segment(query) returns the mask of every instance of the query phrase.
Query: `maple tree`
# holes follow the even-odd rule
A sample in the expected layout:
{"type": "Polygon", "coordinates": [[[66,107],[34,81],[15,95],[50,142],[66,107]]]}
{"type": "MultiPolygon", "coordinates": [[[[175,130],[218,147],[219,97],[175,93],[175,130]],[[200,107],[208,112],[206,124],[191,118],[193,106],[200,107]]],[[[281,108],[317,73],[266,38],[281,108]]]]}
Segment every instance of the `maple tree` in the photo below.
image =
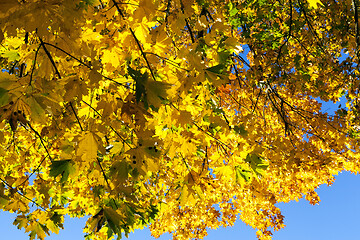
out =
{"type": "Polygon", "coordinates": [[[271,232],[284,228],[283,217],[275,204],[305,197],[312,205],[320,201],[315,189],[323,183],[332,184],[335,174],[345,170],[357,173],[360,168],[359,155],[359,67],[360,51],[359,0],[330,1],[308,0],[248,0],[231,1],[189,0],[18,0],[1,0],[0,5],[0,149],[0,208],[18,214],[13,224],[29,233],[30,239],[42,238],[63,228],[64,215],[75,217],[90,216],[84,229],[87,239],[106,239],[148,226],[155,237],[170,231],[175,239],[203,238],[207,233],[207,229],[233,225],[237,217],[257,230],[258,239],[271,239],[271,232]],[[331,115],[321,109],[321,102],[336,102],[346,96],[346,104],[331,115]]]}

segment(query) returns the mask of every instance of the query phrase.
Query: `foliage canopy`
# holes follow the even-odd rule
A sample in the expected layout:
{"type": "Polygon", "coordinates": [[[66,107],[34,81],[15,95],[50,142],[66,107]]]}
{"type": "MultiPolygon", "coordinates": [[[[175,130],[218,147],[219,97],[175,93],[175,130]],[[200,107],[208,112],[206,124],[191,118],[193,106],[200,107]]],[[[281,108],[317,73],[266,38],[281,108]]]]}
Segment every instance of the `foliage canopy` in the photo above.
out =
{"type": "Polygon", "coordinates": [[[51,232],[56,233],[63,227],[63,216],[79,217],[90,216],[84,230],[88,239],[105,239],[126,234],[135,229],[150,225],[154,237],[170,231],[176,239],[204,238],[207,228],[232,225],[237,217],[258,230],[258,239],[271,239],[271,232],[284,227],[283,216],[275,204],[305,197],[312,204],[320,202],[315,190],[320,184],[333,182],[333,175],[345,170],[357,173],[359,169],[359,77],[360,40],[358,0],[330,1],[306,0],[126,0],[1,0],[0,5],[0,150],[0,208],[18,214],[14,224],[28,232],[31,239],[42,239],[51,232]],[[346,97],[346,106],[342,106],[332,115],[321,110],[321,101],[336,102],[346,97]]]}

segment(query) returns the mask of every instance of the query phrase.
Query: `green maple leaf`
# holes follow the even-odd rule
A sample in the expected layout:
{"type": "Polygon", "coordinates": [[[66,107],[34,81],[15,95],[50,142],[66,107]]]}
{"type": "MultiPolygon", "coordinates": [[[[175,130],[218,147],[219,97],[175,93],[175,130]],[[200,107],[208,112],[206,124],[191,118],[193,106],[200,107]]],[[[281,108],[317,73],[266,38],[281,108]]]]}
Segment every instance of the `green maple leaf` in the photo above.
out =
{"type": "Polygon", "coordinates": [[[235,166],[236,174],[236,178],[237,182],[241,183],[244,179],[245,182],[249,182],[251,179],[252,175],[251,171],[244,169],[239,166],[237,166],[236,168],[235,166]]]}
{"type": "Polygon", "coordinates": [[[222,74],[225,69],[226,71],[226,66],[223,64],[219,64],[217,65],[216,65],[212,67],[207,68],[204,70],[217,74],[222,74]]]}
{"type": "Polygon", "coordinates": [[[248,154],[245,160],[245,161],[249,163],[252,169],[257,175],[258,176],[262,176],[262,175],[266,169],[267,169],[268,165],[263,158],[258,156],[255,154],[248,154]]]}
{"type": "Polygon", "coordinates": [[[2,88],[0,88],[0,107],[6,105],[8,102],[9,96],[7,92],[9,92],[6,89],[2,88]]]}
{"type": "Polygon", "coordinates": [[[6,58],[9,60],[7,61],[11,61],[10,62],[19,60],[20,57],[17,51],[15,50],[10,50],[6,51],[0,54],[2,56],[0,57],[6,58]]]}
{"type": "Polygon", "coordinates": [[[129,66],[128,67],[128,71],[131,77],[134,79],[135,83],[135,96],[136,102],[143,100],[144,102],[145,107],[147,108],[148,106],[146,94],[146,90],[145,85],[148,79],[148,74],[146,73],[142,74],[140,71],[136,70],[135,70],[129,66]]]}
{"type": "Polygon", "coordinates": [[[69,176],[75,172],[75,169],[71,162],[71,160],[61,160],[59,161],[53,161],[51,165],[50,166],[50,176],[56,177],[60,175],[62,176],[60,180],[60,183],[62,183],[66,182],[69,176]]]}

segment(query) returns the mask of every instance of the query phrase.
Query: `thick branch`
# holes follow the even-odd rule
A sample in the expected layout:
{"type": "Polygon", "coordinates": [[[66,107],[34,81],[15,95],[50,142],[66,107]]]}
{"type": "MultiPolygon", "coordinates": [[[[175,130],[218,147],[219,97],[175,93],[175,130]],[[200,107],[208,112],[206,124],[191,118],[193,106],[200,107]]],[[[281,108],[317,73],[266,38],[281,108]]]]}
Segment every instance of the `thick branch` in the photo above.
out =
{"type": "Polygon", "coordinates": [[[359,15],[358,11],[359,9],[357,0],[352,0],[353,9],[354,11],[355,27],[356,37],[355,35],[356,41],[356,54],[358,62],[357,66],[358,65],[359,67],[360,59],[360,54],[359,50],[360,46],[360,32],[359,19],[359,15]]]}

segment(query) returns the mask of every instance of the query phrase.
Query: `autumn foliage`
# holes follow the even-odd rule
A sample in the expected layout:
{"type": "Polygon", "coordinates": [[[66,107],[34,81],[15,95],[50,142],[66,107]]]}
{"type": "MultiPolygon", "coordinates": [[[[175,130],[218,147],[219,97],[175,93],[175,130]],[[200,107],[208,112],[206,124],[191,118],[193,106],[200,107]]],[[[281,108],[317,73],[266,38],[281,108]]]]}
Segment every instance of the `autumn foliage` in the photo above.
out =
{"type": "Polygon", "coordinates": [[[344,170],[356,173],[360,170],[358,139],[360,135],[359,71],[360,47],[359,0],[330,1],[307,0],[120,0],[0,0],[0,208],[18,214],[14,224],[29,233],[30,239],[42,238],[63,228],[64,216],[79,217],[90,216],[84,229],[87,239],[105,239],[123,236],[136,229],[149,226],[154,237],[169,231],[175,239],[203,238],[209,229],[233,225],[237,217],[257,230],[258,239],[271,239],[271,233],[284,227],[283,216],[275,204],[305,197],[313,205],[320,201],[315,189],[323,183],[332,184],[335,175],[344,170]],[[323,102],[338,102],[341,97],[344,102],[333,115],[321,107],[323,102]]]}

